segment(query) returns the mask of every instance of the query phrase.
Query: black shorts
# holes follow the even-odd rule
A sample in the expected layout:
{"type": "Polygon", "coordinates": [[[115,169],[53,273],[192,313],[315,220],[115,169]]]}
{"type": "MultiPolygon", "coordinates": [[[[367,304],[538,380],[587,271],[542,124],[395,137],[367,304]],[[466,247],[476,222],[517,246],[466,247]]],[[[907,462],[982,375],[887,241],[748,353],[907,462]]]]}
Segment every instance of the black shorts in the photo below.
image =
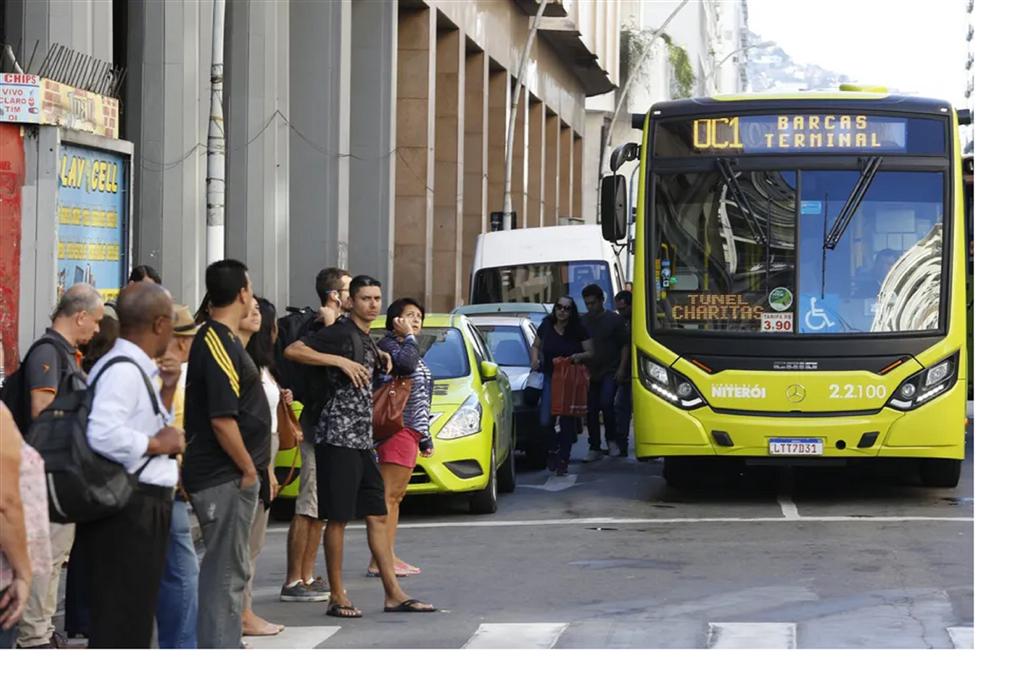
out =
{"type": "Polygon", "coordinates": [[[383,481],[371,449],[354,449],[325,444],[316,444],[315,449],[316,461],[318,514],[320,519],[338,522],[347,522],[368,516],[387,515],[383,481]]]}

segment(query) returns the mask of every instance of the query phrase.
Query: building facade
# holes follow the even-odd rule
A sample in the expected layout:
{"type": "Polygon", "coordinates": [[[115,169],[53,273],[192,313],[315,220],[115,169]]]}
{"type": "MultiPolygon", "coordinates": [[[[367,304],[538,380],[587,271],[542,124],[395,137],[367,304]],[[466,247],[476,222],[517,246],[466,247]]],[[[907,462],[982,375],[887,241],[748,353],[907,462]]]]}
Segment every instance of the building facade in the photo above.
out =
{"type": "MultiPolygon", "coordinates": [[[[409,295],[423,299],[429,311],[447,311],[467,300],[476,235],[488,228],[490,213],[502,210],[507,125],[515,124],[511,189],[518,227],[547,226],[582,218],[585,99],[618,85],[618,0],[552,0],[527,59],[516,120],[511,121],[512,95],[538,0],[264,0],[226,0],[224,102],[227,154],[226,169],[225,254],[248,263],[257,292],[280,306],[313,304],[315,271],[331,264],[375,276],[384,283],[386,298],[409,295]]],[[[120,137],[133,145],[130,263],[157,267],[175,297],[194,306],[202,299],[206,249],[206,143],[209,112],[213,0],[0,0],[2,42],[16,46],[23,68],[55,42],[126,68],[121,97],[120,137]]],[[[53,290],[23,287],[22,294],[37,293],[36,306],[53,306],[53,290]]],[[[36,325],[22,328],[22,335],[42,330],[36,325]]]]}

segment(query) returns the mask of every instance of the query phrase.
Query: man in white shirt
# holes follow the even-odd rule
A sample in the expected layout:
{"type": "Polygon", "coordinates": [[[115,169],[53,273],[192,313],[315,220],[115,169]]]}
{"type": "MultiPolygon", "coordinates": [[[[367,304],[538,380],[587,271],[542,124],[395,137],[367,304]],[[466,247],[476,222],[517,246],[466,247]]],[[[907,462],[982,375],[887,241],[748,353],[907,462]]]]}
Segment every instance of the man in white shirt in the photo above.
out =
{"type": "Polygon", "coordinates": [[[175,456],[184,449],[184,433],[172,427],[174,393],[180,373],[180,361],[162,358],[159,369],[154,360],[164,356],[172,335],[174,320],[170,293],[155,283],[134,284],[121,291],[117,304],[121,336],[91,370],[88,384],[96,388],[87,428],[89,447],[135,474],[139,484],[127,506],[114,516],[79,525],[79,533],[93,573],[90,582],[90,648],[149,648],[169,532],[173,493],[179,475],[175,456]],[[118,356],[129,360],[106,365],[118,356]],[[162,383],[156,397],[157,375],[162,383]]]}

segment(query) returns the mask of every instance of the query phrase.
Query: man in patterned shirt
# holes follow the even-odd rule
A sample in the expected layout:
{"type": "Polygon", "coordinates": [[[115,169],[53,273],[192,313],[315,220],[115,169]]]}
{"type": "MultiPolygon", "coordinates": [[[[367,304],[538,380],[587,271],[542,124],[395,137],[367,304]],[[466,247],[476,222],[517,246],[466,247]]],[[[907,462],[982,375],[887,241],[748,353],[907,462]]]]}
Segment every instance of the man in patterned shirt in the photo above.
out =
{"type": "Polygon", "coordinates": [[[356,618],[363,615],[347,597],[342,578],[344,530],[349,520],[365,518],[369,547],[380,571],[385,593],[385,612],[433,612],[435,607],[409,597],[398,584],[387,534],[387,511],[382,478],[373,456],[372,412],[372,377],[379,360],[377,350],[369,334],[370,326],[381,310],[381,282],[362,274],[350,282],[351,313],[349,319],[337,322],[291,344],[285,351],[285,357],[310,365],[328,366],[331,392],[315,428],[319,517],[327,520],[324,544],[330,591],[327,615],[341,618],[356,618]]]}

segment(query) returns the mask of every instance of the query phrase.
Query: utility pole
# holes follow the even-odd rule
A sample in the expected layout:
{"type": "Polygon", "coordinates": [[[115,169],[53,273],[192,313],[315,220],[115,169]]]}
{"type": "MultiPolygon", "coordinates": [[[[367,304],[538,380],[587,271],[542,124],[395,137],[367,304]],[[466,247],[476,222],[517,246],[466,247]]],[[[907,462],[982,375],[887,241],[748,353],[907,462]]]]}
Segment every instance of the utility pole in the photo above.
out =
{"type": "Polygon", "coordinates": [[[505,162],[502,230],[510,230],[512,221],[511,184],[512,159],[512,148],[514,140],[518,102],[522,91],[524,74],[535,36],[549,0],[541,0],[538,10],[530,30],[519,64],[515,93],[512,104],[505,149],[505,162]]]}
{"type": "Polygon", "coordinates": [[[225,166],[226,140],[223,108],[225,0],[213,0],[213,30],[211,72],[211,104],[208,131],[207,152],[207,264],[224,259],[224,251],[225,227],[224,223],[225,205],[225,166]]]}

